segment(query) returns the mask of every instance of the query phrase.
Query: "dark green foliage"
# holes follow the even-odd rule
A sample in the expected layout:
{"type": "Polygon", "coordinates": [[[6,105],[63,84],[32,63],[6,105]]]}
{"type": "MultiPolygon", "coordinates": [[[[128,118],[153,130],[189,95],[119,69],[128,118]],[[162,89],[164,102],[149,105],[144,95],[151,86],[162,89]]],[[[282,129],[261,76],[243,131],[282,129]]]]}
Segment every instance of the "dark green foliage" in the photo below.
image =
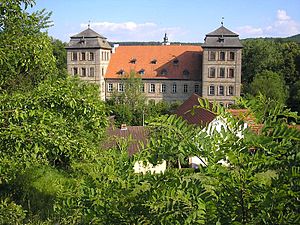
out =
{"type": "Polygon", "coordinates": [[[286,86],[285,87],[285,82],[283,78],[280,74],[274,72],[268,71],[263,71],[263,72],[256,74],[256,75],[253,80],[250,84],[250,94],[256,96],[260,93],[266,96],[267,97],[279,101],[277,102],[285,103],[288,96],[288,92],[286,86]]]}
{"type": "Polygon", "coordinates": [[[0,132],[1,166],[1,182],[12,179],[10,171],[14,172],[14,168],[23,167],[35,162],[48,163],[55,166],[63,167],[67,167],[72,159],[84,159],[92,155],[93,151],[97,146],[104,132],[104,128],[107,124],[104,105],[99,99],[97,86],[92,86],[73,78],[52,81],[46,81],[31,92],[23,93],[16,93],[12,95],[4,94],[0,96],[0,124],[1,128],[0,132]]]}
{"type": "Polygon", "coordinates": [[[28,90],[37,85],[41,81],[50,76],[56,73],[55,59],[52,53],[52,48],[50,39],[46,33],[41,32],[41,29],[47,28],[50,22],[49,20],[50,14],[45,12],[44,10],[30,14],[25,11],[26,7],[34,5],[34,1],[28,0],[23,1],[13,0],[3,0],[0,6],[0,42],[5,44],[0,47],[0,94],[4,91],[12,91],[17,89],[28,90]]]}
{"type": "Polygon", "coordinates": [[[53,50],[53,54],[56,60],[56,66],[60,74],[60,77],[64,77],[67,76],[67,53],[65,47],[67,44],[57,39],[53,39],[52,37],[51,41],[53,50]]]}

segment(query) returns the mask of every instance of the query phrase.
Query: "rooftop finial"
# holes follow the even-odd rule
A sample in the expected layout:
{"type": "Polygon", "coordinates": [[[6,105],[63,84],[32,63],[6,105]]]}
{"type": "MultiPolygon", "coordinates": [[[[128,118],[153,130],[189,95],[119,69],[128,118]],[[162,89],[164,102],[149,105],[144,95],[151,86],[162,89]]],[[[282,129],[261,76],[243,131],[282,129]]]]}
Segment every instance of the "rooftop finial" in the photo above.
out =
{"type": "Polygon", "coordinates": [[[167,34],[165,31],[165,35],[163,39],[163,45],[170,45],[170,42],[169,44],[167,34]]]}
{"type": "Polygon", "coordinates": [[[90,28],[90,23],[91,21],[89,19],[88,24],[88,28],[90,28]]]}
{"type": "Polygon", "coordinates": [[[221,25],[223,26],[224,24],[224,17],[222,17],[221,25]]]}

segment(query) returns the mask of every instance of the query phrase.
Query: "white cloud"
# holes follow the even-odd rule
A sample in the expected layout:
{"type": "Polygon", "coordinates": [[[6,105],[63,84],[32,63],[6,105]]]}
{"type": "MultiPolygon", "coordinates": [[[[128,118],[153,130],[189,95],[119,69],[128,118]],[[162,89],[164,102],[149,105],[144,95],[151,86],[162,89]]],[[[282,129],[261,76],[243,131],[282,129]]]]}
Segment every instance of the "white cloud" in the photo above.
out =
{"type": "MultiPolygon", "coordinates": [[[[169,41],[176,37],[177,41],[179,36],[183,36],[185,33],[181,28],[177,27],[161,27],[156,24],[152,22],[138,23],[130,21],[128,22],[117,23],[109,22],[94,22],[90,24],[91,28],[97,32],[107,37],[111,41],[161,41],[166,31],[169,37],[169,41]]],[[[86,23],[80,24],[81,28],[87,28],[88,24],[86,23]]]]}
{"type": "Polygon", "coordinates": [[[261,28],[256,28],[249,25],[245,25],[247,26],[244,26],[237,28],[237,32],[241,35],[248,36],[258,36],[263,34],[263,29],[261,28]]]}
{"type": "Polygon", "coordinates": [[[286,20],[290,20],[291,19],[287,14],[285,10],[279,10],[281,9],[277,10],[277,19],[281,21],[286,20]]]}
{"type": "Polygon", "coordinates": [[[270,24],[265,27],[256,27],[256,28],[249,25],[243,26],[236,29],[242,38],[243,37],[263,37],[261,36],[268,37],[282,37],[294,35],[300,33],[300,24],[289,16],[285,10],[279,9],[277,12],[276,20],[270,24]]]}

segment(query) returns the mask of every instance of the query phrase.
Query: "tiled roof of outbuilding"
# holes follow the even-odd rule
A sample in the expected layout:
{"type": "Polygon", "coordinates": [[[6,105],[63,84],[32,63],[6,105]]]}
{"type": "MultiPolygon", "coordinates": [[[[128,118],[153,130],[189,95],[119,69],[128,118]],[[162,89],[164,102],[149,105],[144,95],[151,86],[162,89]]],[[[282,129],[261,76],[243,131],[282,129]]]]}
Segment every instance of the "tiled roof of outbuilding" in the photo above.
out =
{"type": "Polygon", "coordinates": [[[201,76],[202,56],[202,48],[199,46],[190,46],[171,45],[167,46],[120,46],[116,48],[116,52],[112,54],[112,55],[105,77],[106,78],[120,79],[122,77],[118,71],[123,70],[128,74],[132,71],[138,72],[143,70],[143,75],[140,76],[144,79],[176,79],[199,80],[201,76]],[[165,75],[163,71],[167,72],[165,75]]]}
{"type": "Polygon", "coordinates": [[[175,113],[176,114],[184,119],[190,124],[195,124],[204,126],[208,125],[211,121],[215,119],[216,115],[213,113],[205,109],[201,108],[197,108],[192,112],[193,107],[199,105],[199,101],[197,100],[201,97],[197,94],[193,94],[192,96],[181,105],[178,107],[175,113]]]}

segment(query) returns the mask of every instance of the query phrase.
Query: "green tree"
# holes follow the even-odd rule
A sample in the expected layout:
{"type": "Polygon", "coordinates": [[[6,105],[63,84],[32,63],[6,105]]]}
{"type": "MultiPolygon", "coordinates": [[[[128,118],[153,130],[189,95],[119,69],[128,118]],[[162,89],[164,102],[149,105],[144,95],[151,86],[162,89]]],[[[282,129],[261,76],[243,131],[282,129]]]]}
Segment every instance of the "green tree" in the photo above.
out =
{"type": "Polygon", "coordinates": [[[46,12],[43,10],[29,14],[26,9],[33,6],[35,2],[32,0],[5,0],[1,2],[0,9],[0,42],[5,44],[0,47],[0,92],[7,90],[13,90],[21,88],[27,90],[36,85],[42,80],[56,73],[55,59],[52,53],[51,41],[45,32],[44,34],[41,30],[49,27],[50,22],[49,18],[51,14],[46,12]]]}
{"type": "Polygon", "coordinates": [[[67,53],[65,48],[66,44],[61,41],[57,39],[51,38],[51,41],[53,50],[53,54],[56,60],[56,66],[61,77],[63,77],[67,76],[67,53]]]}
{"type": "Polygon", "coordinates": [[[277,102],[285,103],[288,96],[288,92],[286,86],[285,87],[285,82],[283,78],[280,74],[274,72],[268,71],[264,71],[260,73],[259,73],[254,77],[253,81],[250,85],[250,94],[256,96],[260,93],[261,93],[267,97],[279,101],[277,102]]]}
{"type": "Polygon", "coordinates": [[[108,104],[111,108],[112,112],[115,116],[117,126],[124,123],[128,125],[143,125],[143,116],[146,111],[146,105],[147,103],[145,94],[141,90],[141,86],[143,85],[141,77],[132,70],[128,75],[123,78],[121,82],[123,86],[124,90],[123,92],[119,92],[116,90],[114,90],[111,98],[109,99],[108,104]]]}

